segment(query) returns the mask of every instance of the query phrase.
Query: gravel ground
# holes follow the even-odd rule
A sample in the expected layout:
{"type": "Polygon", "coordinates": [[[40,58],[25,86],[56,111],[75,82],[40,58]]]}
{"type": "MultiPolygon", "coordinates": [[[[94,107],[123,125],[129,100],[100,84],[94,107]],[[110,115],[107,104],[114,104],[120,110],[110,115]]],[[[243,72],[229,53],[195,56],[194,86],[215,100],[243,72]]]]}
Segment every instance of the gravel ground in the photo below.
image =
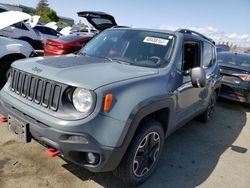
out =
{"type": "MultiPolygon", "coordinates": [[[[250,182],[250,109],[240,104],[224,100],[220,100],[217,104],[214,116],[210,122],[205,124],[201,123],[197,120],[192,121],[169,137],[166,142],[160,161],[158,168],[151,178],[140,187],[189,188],[195,187],[208,188],[220,187],[235,188],[250,188],[250,182]]],[[[29,187],[34,188],[38,187],[61,188],[71,188],[122,187],[126,186],[112,175],[112,173],[91,173],[73,164],[69,164],[59,157],[53,158],[48,158],[45,152],[45,148],[34,141],[28,144],[21,144],[16,137],[7,131],[6,124],[0,123],[0,188],[14,188],[18,187],[23,188],[29,187]]]]}

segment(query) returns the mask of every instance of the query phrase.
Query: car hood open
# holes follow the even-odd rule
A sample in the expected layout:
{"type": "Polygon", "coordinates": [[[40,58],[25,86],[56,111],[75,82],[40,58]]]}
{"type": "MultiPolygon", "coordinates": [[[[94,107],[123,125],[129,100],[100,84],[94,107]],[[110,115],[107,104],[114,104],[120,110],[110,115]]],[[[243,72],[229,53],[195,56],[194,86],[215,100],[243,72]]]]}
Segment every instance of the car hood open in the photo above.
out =
{"type": "Polygon", "coordinates": [[[19,22],[31,19],[31,16],[29,14],[17,11],[6,11],[8,12],[4,12],[0,13],[0,30],[10,26],[19,22]]]}
{"type": "Polygon", "coordinates": [[[152,75],[158,73],[158,69],[149,68],[129,65],[123,64],[116,62],[106,61],[100,58],[88,57],[80,55],[69,55],[65,56],[58,56],[45,58],[41,57],[22,60],[17,61],[11,65],[18,69],[29,73],[34,74],[40,77],[52,80],[69,85],[77,87],[81,87],[89,89],[94,90],[102,86],[117,82],[123,81],[136,78],[152,75]]]}

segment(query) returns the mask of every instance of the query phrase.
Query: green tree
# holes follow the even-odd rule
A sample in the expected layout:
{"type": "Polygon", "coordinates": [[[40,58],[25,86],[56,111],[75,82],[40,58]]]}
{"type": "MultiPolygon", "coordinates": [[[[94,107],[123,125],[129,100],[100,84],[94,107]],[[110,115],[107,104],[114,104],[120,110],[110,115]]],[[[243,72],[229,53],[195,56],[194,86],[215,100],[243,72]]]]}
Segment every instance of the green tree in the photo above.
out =
{"type": "Polygon", "coordinates": [[[37,5],[35,14],[40,16],[40,21],[46,23],[53,21],[58,22],[59,20],[59,18],[56,12],[57,11],[55,11],[49,7],[48,0],[39,0],[38,4],[37,5]]]}
{"type": "Polygon", "coordinates": [[[48,8],[49,10],[49,5],[47,0],[39,0],[39,1],[36,8],[36,14],[41,16],[42,18],[47,10],[48,8]]]}
{"type": "Polygon", "coordinates": [[[45,13],[44,16],[46,18],[50,21],[58,22],[59,20],[59,18],[57,14],[53,9],[49,8],[48,8],[45,13]]]}

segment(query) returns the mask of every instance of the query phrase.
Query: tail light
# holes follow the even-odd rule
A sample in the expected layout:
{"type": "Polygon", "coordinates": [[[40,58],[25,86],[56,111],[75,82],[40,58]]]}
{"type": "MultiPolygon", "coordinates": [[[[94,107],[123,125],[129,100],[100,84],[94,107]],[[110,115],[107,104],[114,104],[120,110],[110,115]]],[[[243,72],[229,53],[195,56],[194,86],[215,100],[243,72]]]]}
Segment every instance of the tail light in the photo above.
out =
{"type": "Polygon", "coordinates": [[[234,76],[238,76],[240,78],[244,81],[249,81],[250,83],[250,74],[233,74],[234,76]]]}

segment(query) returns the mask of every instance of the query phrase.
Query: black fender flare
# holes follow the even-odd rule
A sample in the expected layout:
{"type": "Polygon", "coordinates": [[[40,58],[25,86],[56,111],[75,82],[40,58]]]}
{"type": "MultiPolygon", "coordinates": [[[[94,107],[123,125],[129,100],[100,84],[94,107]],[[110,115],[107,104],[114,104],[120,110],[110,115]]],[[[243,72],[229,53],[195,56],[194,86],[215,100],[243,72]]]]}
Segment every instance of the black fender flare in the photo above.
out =
{"type": "Polygon", "coordinates": [[[169,96],[171,95],[163,96],[158,96],[147,99],[147,100],[140,103],[134,108],[129,117],[126,123],[122,134],[118,142],[120,144],[121,144],[119,148],[119,155],[114,158],[113,159],[113,160],[115,164],[119,164],[127,150],[133,138],[137,131],[141,121],[147,116],[150,114],[162,109],[168,108],[169,110],[169,116],[167,130],[166,128],[165,135],[167,136],[169,135],[171,126],[173,122],[174,117],[174,113],[173,115],[175,109],[174,104],[174,99],[169,96]]]}

